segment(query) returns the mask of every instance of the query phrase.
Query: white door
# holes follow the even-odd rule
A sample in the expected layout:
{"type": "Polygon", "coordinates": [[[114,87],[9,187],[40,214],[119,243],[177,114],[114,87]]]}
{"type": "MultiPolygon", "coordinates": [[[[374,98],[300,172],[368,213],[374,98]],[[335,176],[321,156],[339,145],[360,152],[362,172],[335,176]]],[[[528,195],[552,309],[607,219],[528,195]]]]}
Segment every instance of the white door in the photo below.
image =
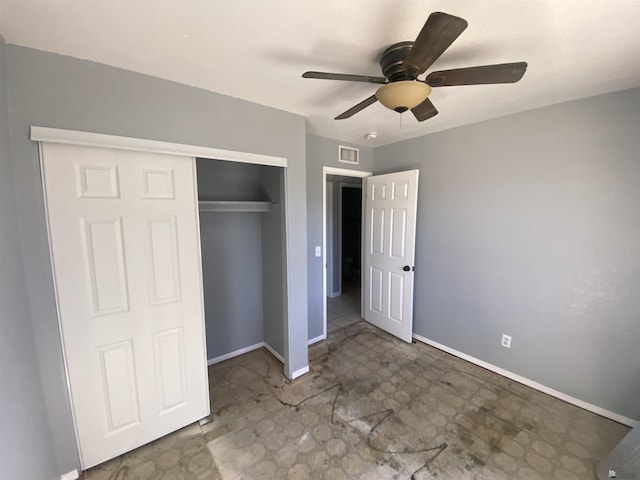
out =
{"type": "Polygon", "coordinates": [[[41,146],[46,200],[59,315],[82,465],[86,469],[151,441],[208,415],[209,404],[204,335],[202,283],[193,159],[186,157],[46,143],[41,146]]]}
{"type": "Polygon", "coordinates": [[[364,314],[365,320],[407,342],[412,342],[416,210],[417,210],[418,169],[397,173],[368,177],[366,181],[365,220],[365,263],[364,314]]]}

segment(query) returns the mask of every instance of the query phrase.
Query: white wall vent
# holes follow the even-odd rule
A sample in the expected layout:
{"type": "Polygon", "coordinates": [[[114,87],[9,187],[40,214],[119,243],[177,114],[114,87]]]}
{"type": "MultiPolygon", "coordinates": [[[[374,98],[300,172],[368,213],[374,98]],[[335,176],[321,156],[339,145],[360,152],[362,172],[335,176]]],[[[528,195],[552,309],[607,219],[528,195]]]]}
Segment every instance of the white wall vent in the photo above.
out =
{"type": "Polygon", "coordinates": [[[359,149],[344,146],[340,145],[339,148],[339,156],[338,158],[339,162],[353,164],[359,164],[359,149]]]}

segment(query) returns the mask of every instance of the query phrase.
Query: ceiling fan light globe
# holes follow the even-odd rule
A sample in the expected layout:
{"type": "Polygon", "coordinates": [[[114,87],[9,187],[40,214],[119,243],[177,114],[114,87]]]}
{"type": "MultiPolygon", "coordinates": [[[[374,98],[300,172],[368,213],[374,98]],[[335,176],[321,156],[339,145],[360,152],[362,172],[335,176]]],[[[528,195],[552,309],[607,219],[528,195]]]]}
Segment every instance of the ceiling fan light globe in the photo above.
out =
{"type": "Polygon", "coordinates": [[[403,111],[414,108],[422,103],[428,97],[431,92],[431,87],[424,82],[412,80],[404,80],[390,83],[382,86],[376,92],[376,98],[386,107],[392,110],[399,111],[403,111]]]}

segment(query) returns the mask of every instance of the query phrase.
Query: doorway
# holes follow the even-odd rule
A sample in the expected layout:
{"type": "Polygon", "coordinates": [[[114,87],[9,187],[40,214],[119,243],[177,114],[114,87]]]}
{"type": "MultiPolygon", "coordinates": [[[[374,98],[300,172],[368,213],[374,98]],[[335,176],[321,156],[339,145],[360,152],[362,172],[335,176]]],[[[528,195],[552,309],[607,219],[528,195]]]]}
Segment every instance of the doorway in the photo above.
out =
{"type": "Polygon", "coordinates": [[[335,225],[337,230],[329,241],[335,241],[334,246],[330,250],[333,254],[328,263],[337,266],[337,271],[328,281],[333,284],[330,289],[334,294],[327,296],[327,330],[328,334],[361,320],[361,296],[362,226],[362,178],[329,176],[327,181],[337,187],[337,202],[333,202],[333,209],[329,211],[330,218],[337,218],[335,225]]]}
{"type": "Polygon", "coordinates": [[[323,280],[324,336],[358,321],[362,319],[362,297],[361,286],[363,282],[362,264],[363,260],[362,248],[363,242],[363,180],[372,173],[329,167],[323,167],[323,190],[324,194],[323,211],[324,276],[323,280]]]}

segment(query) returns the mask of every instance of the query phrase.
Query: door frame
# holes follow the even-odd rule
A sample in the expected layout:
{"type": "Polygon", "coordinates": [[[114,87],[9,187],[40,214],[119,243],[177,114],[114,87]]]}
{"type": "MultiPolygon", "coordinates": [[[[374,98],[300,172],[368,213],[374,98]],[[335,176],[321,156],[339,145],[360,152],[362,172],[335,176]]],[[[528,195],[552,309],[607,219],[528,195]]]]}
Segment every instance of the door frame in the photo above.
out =
{"type": "MultiPolygon", "coordinates": [[[[342,292],[342,256],[343,252],[342,231],[343,220],[342,216],[343,198],[343,188],[359,188],[362,190],[361,195],[361,199],[364,200],[364,179],[359,185],[345,182],[338,182],[339,189],[338,213],[338,236],[339,240],[338,245],[338,255],[339,259],[338,266],[338,291],[342,292]]],[[[362,225],[362,218],[361,220],[361,259],[365,257],[362,254],[362,241],[364,235],[362,225]]],[[[363,267],[361,262],[361,273],[363,267]]],[[[363,312],[361,308],[361,315],[363,312]]]]}
{"type": "MultiPolygon", "coordinates": [[[[327,198],[327,212],[332,212],[334,208],[334,203],[333,199],[335,188],[335,182],[327,180],[326,185],[327,192],[329,195],[327,198]]],[[[327,238],[333,238],[336,227],[333,215],[327,215],[326,227],[327,229],[327,238]]],[[[327,242],[326,249],[327,258],[334,258],[334,247],[331,242],[327,242]]],[[[340,295],[340,291],[336,290],[335,285],[332,284],[333,291],[327,290],[327,297],[334,298],[340,295]]],[[[334,275],[334,266],[326,262],[327,280],[334,275]]]]}
{"type": "MultiPolygon", "coordinates": [[[[364,214],[365,184],[366,178],[373,175],[373,172],[347,169],[327,166],[323,166],[322,181],[322,192],[323,197],[322,202],[322,268],[323,273],[322,282],[323,327],[323,333],[321,337],[313,340],[314,342],[327,339],[327,257],[326,253],[327,239],[327,196],[326,198],[327,175],[335,175],[361,178],[363,180],[362,197],[362,206],[364,214]]],[[[363,312],[363,296],[361,291],[361,316],[363,312]]],[[[364,256],[361,250],[361,264],[363,265],[364,256]]],[[[362,229],[362,240],[364,240],[364,229],[362,229]]],[[[364,269],[361,269],[361,276],[364,274],[364,269]]],[[[361,277],[361,284],[363,283],[363,277],[361,277]]]]}

